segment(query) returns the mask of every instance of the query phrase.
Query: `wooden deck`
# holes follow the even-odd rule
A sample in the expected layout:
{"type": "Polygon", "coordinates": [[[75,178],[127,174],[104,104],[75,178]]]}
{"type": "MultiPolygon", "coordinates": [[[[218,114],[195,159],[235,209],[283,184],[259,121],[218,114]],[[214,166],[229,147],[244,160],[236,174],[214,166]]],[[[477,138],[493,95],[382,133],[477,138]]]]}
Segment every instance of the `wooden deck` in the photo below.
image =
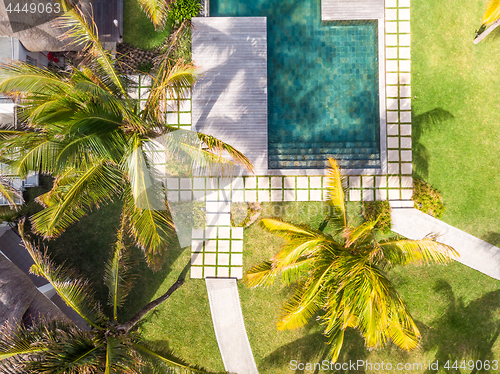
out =
{"type": "Polygon", "coordinates": [[[193,89],[192,110],[193,129],[212,135],[235,147],[249,158],[255,167],[257,174],[265,174],[267,170],[268,143],[267,136],[267,25],[265,17],[219,17],[215,18],[205,17],[193,18],[192,49],[194,63],[200,68],[203,76],[193,89]]]}
{"type": "Polygon", "coordinates": [[[322,21],[345,20],[359,20],[380,19],[384,19],[384,8],[385,10],[384,0],[321,0],[322,16],[322,21]]]}

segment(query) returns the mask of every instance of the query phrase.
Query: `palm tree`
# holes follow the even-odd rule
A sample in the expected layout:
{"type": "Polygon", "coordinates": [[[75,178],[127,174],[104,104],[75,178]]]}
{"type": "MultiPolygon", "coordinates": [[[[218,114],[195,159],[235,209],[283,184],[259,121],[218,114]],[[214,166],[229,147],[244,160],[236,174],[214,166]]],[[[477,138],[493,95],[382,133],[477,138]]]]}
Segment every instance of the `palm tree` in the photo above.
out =
{"type": "Polygon", "coordinates": [[[273,258],[253,267],[247,273],[244,281],[249,287],[268,286],[279,276],[286,285],[295,285],[293,296],[284,305],[277,326],[279,330],[294,329],[305,325],[311,317],[319,313],[318,319],[324,327],[324,334],[331,345],[330,355],[333,361],[337,360],[343,343],[344,331],[349,327],[358,329],[369,349],[380,348],[390,340],[404,350],[411,350],[417,346],[420,334],[406,306],[385,272],[396,265],[440,263],[446,263],[452,255],[457,255],[455,250],[428,237],[417,241],[392,238],[378,240],[375,228],[377,221],[367,221],[356,227],[349,224],[344,199],[343,179],[336,161],[329,159],[328,184],[329,201],[333,209],[333,215],[329,218],[333,226],[332,232],[327,233],[302,225],[296,225],[273,219],[263,219],[260,223],[265,229],[285,239],[287,243],[273,258]]]}
{"type": "Polygon", "coordinates": [[[62,4],[66,11],[60,26],[69,29],[64,35],[84,49],[86,59],[77,67],[72,67],[68,73],[61,74],[18,61],[0,65],[0,92],[6,92],[17,99],[20,107],[18,116],[22,120],[24,129],[0,129],[0,161],[9,164],[19,176],[24,177],[31,171],[53,175],[55,179],[53,189],[37,199],[46,207],[32,217],[33,230],[47,239],[57,237],[69,226],[89,212],[116,199],[123,201],[123,215],[136,244],[144,250],[149,265],[156,269],[160,267],[174,228],[168,209],[162,176],[157,173],[153,154],[150,150],[160,145],[172,155],[183,155],[185,163],[217,172],[236,163],[252,171],[252,166],[245,156],[229,145],[209,135],[178,129],[165,123],[165,107],[170,97],[183,98],[196,80],[197,74],[193,65],[171,59],[168,52],[156,61],[150,90],[144,107],[128,93],[132,82],[117,73],[113,56],[103,48],[98,38],[95,23],[89,22],[77,7],[70,7],[65,0],[62,4]],[[235,162],[225,158],[228,153],[235,162]]]}
{"type": "Polygon", "coordinates": [[[173,356],[171,352],[155,348],[153,343],[143,340],[134,328],[147,313],[166,301],[184,282],[184,271],[164,295],[150,302],[129,320],[123,323],[119,322],[118,311],[123,305],[131,288],[128,259],[121,228],[113,253],[106,265],[104,281],[109,289],[109,303],[112,311],[106,315],[95,300],[88,281],[78,278],[75,270],[54,264],[46,255],[41,253],[25,236],[22,223],[20,229],[24,244],[35,262],[31,269],[33,273],[48,280],[66,303],[85,320],[90,328],[82,329],[65,320],[47,320],[36,318],[32,325],[6,323],[0,330],[0,369],[2,373],[16,374],[25,373],[75,373],[155,374],[175,372],[180,373],[206,373],[203,369],[191,366],[173,356]]]}
{"type": "Polygon", "coordinates": [[[0,174],[0,197],[3,197],[7,203],[8,203],[11,208],[15,206],[16,205],[16,201],[20,198],[20,193],[13,188],[10,183],[8,177],[4,176],[5,175],[0,174]]]}
{"type": "Polygon", "coordinates": [[[168,13],[168,6],[171,2],[176,0],[139,0],[139,4],[145,13],[150,19],[157,30],[161,30],[165,25],[167,19],[168,13]]]}
{"type": "Polygon", "coordinates": [[[475,45],[481,41],[490,33],[497,27],[500,25],[500,0],[489,0],[487,4],[485,12],[483,16],[482,21],[480,29],[476,33],[476,37],[474,41],[475,45]]]}

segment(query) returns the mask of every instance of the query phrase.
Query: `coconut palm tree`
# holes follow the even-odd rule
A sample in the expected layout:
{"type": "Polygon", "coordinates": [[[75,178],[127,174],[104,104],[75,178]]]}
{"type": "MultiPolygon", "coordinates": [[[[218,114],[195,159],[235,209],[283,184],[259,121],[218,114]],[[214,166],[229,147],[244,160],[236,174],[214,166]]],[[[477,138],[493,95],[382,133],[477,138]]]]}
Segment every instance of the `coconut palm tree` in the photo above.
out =
{"type": "Polygon", "coordinates": [[[147,313],[166,301],[184,282],[184,272],[165,294],[150,302],[128,321],[120,322],[118,312],[125,302],[132,285],[130,280],[129,267],[122,229],[120,229],[114,250],[106,265],[104,281],[109,289],[109,303],[111,310],[109,314],[104,313],[99,304],[95,300],[88,281],[77,277],[75,270],[54,264],[46,254],[42,254],[25,236],[21,225],[21,234],[25,245],[35,262],[30,271],[48,280],[66,303],[70,307],[84,319],[88,325],[87,329],[81,329],[67,320],[35,318],[32,325],[5,323],[0,330],[0,371],[5,374],[38,373],[70,373],[160,374],[173,372],[178,373],[206,373],[203,369],[191,366],[173,356],[171,352],[156,348],[154,344],[143,339],[134,329],[147,313]]]}
{"type": "Polygon", "coordinates": [[[0,65],[0,90],[16,98],[19,105],[18,117],[23,122],[23,129],[0,129],[0,161],[8,164],[19,176],[25,177],[31,170],[55,176],[53,189],[38,199],[46,208],[32,217],[33,230],[47,239],[57,237],[69,226],[89,212],[116,199],[123,201],[123,215],[136,244],[144,250],[149,265],[155,269],[161,265],[174,228],[168,209],[162,175],[158,175],[153,149],[167,150],[169,155],[183,155],[183,162],[217,173],[236,163],[252,171],[252,166],[245,156],[229,145],[209,135],[179,129],[166,124],[166,106],[172,97],[183,98],[196,80],[195,66],[180,61],[174,63],[167,53],[156,61],[150,89],[143,105],[129,93],[133,82],[116,72],[114,56],[103,48],[98,38],[95,24],[87,19],[77,7],[72,7],[64,0],[62,4],[67,13],[60,18],[60,27],[67,28],[66,37],[74,43],[83,47],[86,58],[77,66],[62,74],[18,61],[0,65]],[[230,155],[234,161],[227,160],[226,155],[230,155]]]}
{"type": "Polygon", "coordinates": [[[295,285],[293,296],[284,305],[277,326],[279,330],[294,329],[303,326],[315,315],[324,327],[324,334],[331,345],[331,359],[336,362],[343,343],[344,331],[349,327],[358,329],[369,349],[380,348],[390,340],[406,351],[416,347],[420,336],[419,331],[402,299],[385,272],[394,266],[412,264],[445,263],[457,252],[450,247],[435,241],[434,237],[430,236],[418,241],[393,238],[378,239],[375,228],[377,221],[367,221],[356,227],[351,225],[346,214],[343,181],[337,162],[331,159],[328,174],[328,198],[334,212],[330,219],[333,229],[327,233],[302,225],[296,225],[273,219],[263,219],[260,223],[264,228],[286,240],[284,247],[271,259],[253,267],[247,272],[244,281],[249,287],[268,286],[279,276],[286,285],[295,285]]]}
{"type": "Polygon", "coordinates": [[[168,15],[168,6],[171,2],[176,0],[139,0],[139,3],[142,9],[145,13],[150,19],[157,30],[161,30],[165,25],[168,15]]]}
{"type": "Polygon", "coordinates": [[[20,196],[19,192],[14,189],[11,185],[8,178],[0,173],[0,197],[3,197],[5,200],[9,205],[9,206],[14,207],[16,203],[20,196]]]}
{"type": "Polygon", "coordinates": [[[500,0],[489,0],[486,6],[486,9],[481,22],[481,26],[476,33],[476,38],[474,41],[475,44],[479,43],[482,40],[497,27],[500,25],[500,0]]]}

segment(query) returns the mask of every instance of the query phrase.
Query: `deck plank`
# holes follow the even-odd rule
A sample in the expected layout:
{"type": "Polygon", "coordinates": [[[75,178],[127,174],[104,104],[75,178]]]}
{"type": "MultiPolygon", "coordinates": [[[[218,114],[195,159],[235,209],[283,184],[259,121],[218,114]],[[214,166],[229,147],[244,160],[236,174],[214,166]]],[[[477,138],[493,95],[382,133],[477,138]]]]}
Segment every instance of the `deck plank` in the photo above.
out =
{"type": "Polygon", "coordinates": [[[384,19],[384,15],[385,7],[384,0],[322,0],[321,6],[322,10],[322,21],[343,20],[357,20],[380,19],[384,19]]]}
{"type": "Polygon", "coordinates": [[[230,144],[248,157],[253,164],[257,173],[265,173],[267,169],[268,142],[267,137],[267,25],[265,17],[200,17],[193,19],[192,50],[194,63],[201,69],[202,78],[195,86],[193,92],[193,129],[212,135],[230,144]]]}

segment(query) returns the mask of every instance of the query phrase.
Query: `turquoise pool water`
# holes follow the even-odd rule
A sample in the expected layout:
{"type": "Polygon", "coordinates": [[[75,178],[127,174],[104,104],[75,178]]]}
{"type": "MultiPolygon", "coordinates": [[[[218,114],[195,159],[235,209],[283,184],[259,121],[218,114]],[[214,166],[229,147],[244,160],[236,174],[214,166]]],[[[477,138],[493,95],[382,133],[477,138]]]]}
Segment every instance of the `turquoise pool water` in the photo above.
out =
{"type": "Polygon", "coordinates": [[[269,169],[309,169],[324,168],[327,157],[331,156],[339,159],[342,166],[352,168],[380,168],[380,125],[378,67],[377,21],[321,22],[320,0],[210,0],[210,16],[266,16],[268,28],[268,127],[269,169]]]}

